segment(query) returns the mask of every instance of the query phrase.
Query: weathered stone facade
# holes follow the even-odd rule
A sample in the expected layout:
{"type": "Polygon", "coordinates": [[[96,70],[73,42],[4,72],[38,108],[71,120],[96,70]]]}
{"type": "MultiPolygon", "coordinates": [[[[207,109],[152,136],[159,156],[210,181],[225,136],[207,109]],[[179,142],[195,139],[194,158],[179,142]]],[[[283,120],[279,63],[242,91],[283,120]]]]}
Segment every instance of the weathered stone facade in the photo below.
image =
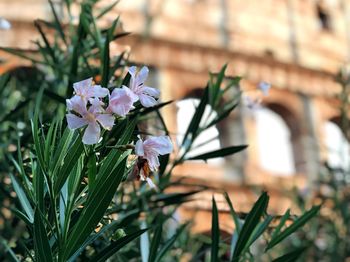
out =
{"type": "MultiPolygon", "coordinates": [[[[123,0],[106,19],[106,23],[116,16],[121,15],[125,31],[134,32],[120,43],[131,47],[131,60],[153,66],[157,73],[157,82],[162,91],[162,100],[182,99],[189,95],[193,89],[204,86],[208,78],[208,71],[218,71],[224,63],[228,63],[228,75],[243,75],[242,90],[253,90],[257,83],[263,80],[272,84],[271,94],[263,99],[263,104],[282,117],[290,129],[296,168],[295,175],[285,177],[272,174],[261,168],[257,151],[255,122],[253,118],[241,117],[239,122],[234,115],[222,125],[218,127],[222,144],[232,144],[241,139],[251,145],[239,160],[230,159],[220,165],[205,166],[200,163],[189,163],[175,169],[177,176],[188,175],[190,181],[196,181],[228,191],[235,205],[246,212],[256,196],[249,187],[258,185],[269,191],[273,210],[279,213],[284,211],[291,203],[286,192],[294,187],[304,191],[305,187],[311,187],[318,174],[318,164],[327,158],[327,151],[324,145],[323,123],[338,116],[334,96],[341,88],[334,82],[334,76],[342,64],[348,61],[350,53],[350,7],[346,0],[317,1],[313,0],[266,0],[262,1],[248,0],[139,0],[129,1],[123,0]],[[234,164],[242,165],[241,169],[234,164]]],[[[0,31],[0,46],[32,47],[30,40],[36,37],[31,21],[37,17],[49,19],[49,9],[44,0],[10,1],[0,0],[0,16],[9,20],[13,27],[11,31],[0,31]]],[[[181,210],[182,218],[196,218],[195,231],[205,231],[209,229],[210,204],[211,192],[198,195],[197,200],[181,210]]],[[[163,110],[170,131],[175,134],[177,130],[177,109],[174,104],[163,110]]],[[[221,195],[217,192],[216,197],[222,210],[222,230],[229,230],[232,226],[221,195]]],[[[11,58],[0,70],[4,70],[20,62],[11,58]]],[[[10,58],[6,54],[0,53],[0,58],[10,58]]]]}

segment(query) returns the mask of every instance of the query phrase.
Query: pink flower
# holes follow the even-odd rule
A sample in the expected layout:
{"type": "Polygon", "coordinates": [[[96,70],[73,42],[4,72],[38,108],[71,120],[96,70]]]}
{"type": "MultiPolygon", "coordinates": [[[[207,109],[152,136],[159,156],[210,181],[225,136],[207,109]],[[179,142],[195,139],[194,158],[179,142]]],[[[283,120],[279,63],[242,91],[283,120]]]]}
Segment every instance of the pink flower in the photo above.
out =
{"type": "Polygon", "coordinates": [[[92,85],[92,78],[89,78],[73,84],[73,87],[75,91],[75,95],[71,99],[73,103],[79,103],[76,101],[80,99],[82,100],[86,103],[91,98],[98,97],[96,98],[101,98],[106,96],[110,93],[109,92],[107,88],[103,88],[99,85],[92,85]]]}
{"type": "Polygon", "coordinates": [[[130,89],[125,86],[121,87],[123,88],[115,88],[112,93],[110,97],[109,104],[107,111],[110,111],[120,116],[124,117],[130,110],[134,108],[132,104],[138,100],[138,98],[130,89]]]}
{"type": "Polygon", "coordinates": [[[149,71],[147,67],[146,66],[142,67],[140,71],[137,74],[136,70],[137,70],[135,66],[131,66],[133,67],[130,67],[128,72],[130,73],[131,77],[129,87],[133,93],[137,96],[141,103],[144,107],[151,107],[157,104],[156,98],[157,99],[160,95],[160,91],[157,89],[143,85],[148,75],[149,71]]]}
{"type": "Polygon", "coordinates": [[[66,114],[69,129],[76,129],[88,125],[84,133],[82,140],[84,144],[95,144],[99,141],[100,137],[100,125],[105,129],[109,130],[113,127],[114,123],[114,117],[110,114],[106,113],[102,107],[98,98],[91,101],[91,105],[88,110],[85,103],[82,98],[74,102],[67,100],[67,108],[71,107],[74,111],[80,115],[80,116],[70,113],[66,114]]]}
{"type": "Polygon", "coordinates": [[[151,171],[156,171],[160,164],[159,161],[158,156],[161,155],[169,154],[172,152],[173,148],[170,138],[167,136],[160,136],[158,137],[152,136],[150,137],[144,141],[143,142],[140,138],[137,142],[135,146],[135,151],[136,155],[140,156],[145,159],[147,160],[149,167],[151,171]]]}

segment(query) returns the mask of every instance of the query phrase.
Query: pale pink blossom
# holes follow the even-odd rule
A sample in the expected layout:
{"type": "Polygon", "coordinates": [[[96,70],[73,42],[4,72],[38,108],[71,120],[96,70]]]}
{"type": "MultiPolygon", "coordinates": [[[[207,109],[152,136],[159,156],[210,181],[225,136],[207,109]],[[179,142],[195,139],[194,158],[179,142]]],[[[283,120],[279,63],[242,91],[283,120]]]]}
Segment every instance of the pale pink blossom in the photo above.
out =
{"type": "Polygon", "coordinates": [[[158,89],[147,86],[144,85],[144,83],[147,78],[149,71],[147,67],[143,66],[139,72],[137,72],[137,68],[135,66],[131,66],[128,71],[131,76],[129,87],[132,92],[137,96],[141,103],[144,107],[151,107],[157,104],[156,98],[157,99],[158,99],[160,95],[160,91],[158,89]]]}
{"type": "Polygon", "coordinates": [[[111,97],[110,95],[109,105],[107,109],[107,110],[116,114],[123,117],[132,109],[134,109],[133,104],[135,102],[139,99],[138,98],[130,89],[125,86],[121,87],[123,88],[115,88],[112,92],[111,97]]]}
{"type": "Polygon", "coordinates": [[[151,171],[156,171],[160,165],[158,157],[160,155],[170,154],[172,152],[173,148],[170,138],[167,136],[161,136],[157,137],[155,136],[151,136],[144,141],[143,142],[140,138],[137,142],[135,146],[135,154],[147,160],[149,167],[151,171]]]}
{"type": "Polygon", "coordinates": [[[102,98],[108,95],[109,93],[108,89],[104,88],[99,85],[93,85],[93,81],[92,77],[87,79],[83,80],[73,84],[73,89],[74,87],[75,95],[70,99],[74,105],[74,103],[80,103],[76,100],[83,100],[86,104],[88,100],[92,98],[102,98]]]}
{"type": "Polygon", "coordinates": [[[87,125],[82,140],[84,144],[95,144],[99,142],[101,132],[100,125],[105,129],[109,130],[113,127],[114,123],[114,117],[110,114],[106,113],[101,106],[99,101],[96,97],[95,99],[91,101],[91,106],[87,109],[85,102],[81,99],[76,101],[72,105],[72,101],[67,101],[67,108],[71,107],[78,115],[69,112],[66,116],[68,124],[68,129],[75,129],[83,127],[87,125]],[[68,106],[69,102],[71,106],[68,106]]]}
{"type": "Polygon", "coordinates": [[[262,92],[264,96],[267,96],[271,87],[271,84],[270,84],[266,82],[263,81],[259,83],[258,86],[258,87],[262,92]]]}

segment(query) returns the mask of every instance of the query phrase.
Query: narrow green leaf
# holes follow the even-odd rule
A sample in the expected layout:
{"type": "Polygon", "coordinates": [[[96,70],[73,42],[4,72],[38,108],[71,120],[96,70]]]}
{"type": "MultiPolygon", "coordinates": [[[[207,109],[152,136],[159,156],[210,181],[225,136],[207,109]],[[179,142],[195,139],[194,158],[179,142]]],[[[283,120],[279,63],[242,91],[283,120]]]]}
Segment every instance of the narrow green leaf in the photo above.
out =
{"type": "Polygon", "coordinates": [[[222,157],[235,154],[247,148],[247,145],[242,145],[240,146],[233,146],[220,149],[206,153],[199,155],[187,158],[186,160],[206,160],[214,158],[222,157]]]}
{"type": "Polygon", "coordinates": [[[138,231],[137,231],[119,239],[117,241],[113,241],[110,245],[105,248],[94,257],[90,260],[93,262],[104,262],[113,255],[120,249],[126,245],[130,242],[137,238],[142,234],[148,230],[149,229],[142,229],[138,231]]]}
{"type": "Polygon", "coordinates": [[[158,218],[157,220],[156,218],[156,222],[157,228],[156,226],[155,230],[151,243],[149,254],[148,261],[154,261],[157,255],[158,250],[161,240],[163,228],[163,220],[162,218],[158,218]]]}
{"type": "Polygon", "coordinates": [[[54,23],[55,27],[63,41],[67,46],[67,42],[64,31],[62,26],[58,15],[54,7],[52,0],[50,0],[48,1],[54,18],[54,23]]]}
{"type": "Polygon", "coordinates": [[[102,81],[101,84],[104,87],[108,87],[109,77],[110,61],[110,57],[109,46],[110,42],[109,38],[109,34],[106,35],[105,43],[103,51],[103,57],[102,62],[103,62],[101,70],[102,81]]]}
{"type": "Polygon", "coordinates": [[[238,235],[239,235],[242,226],[242,222],[240,222],[240,219],[238,215],[233,207],[232,203],[226,191],[224,194],[224,196],[229,206],[230,212],[235,224],[235,229],[238,235]]]}
{"type": "Polygon", "coordinates": [[[237,241],[232,258],[232,261],[236,262],[239,261],[242,252],[250,238],[254,230],[258,224],[262,216],[266,211],[267,206],[269,201],[269,197],[266,192],[263,192],[262,194],[254,205],[250,212],[248,214],[242,228],[237,241]]]}
{"type": "Polygon", "coordinates": [[[162,247],[157,254],[156,258],[155,258],[154,262],[161,262],[163,258],[168,251],[170,251],[174,244],[177,239],[188,225],[189,224],[183,224],[172,237],[166,241],[162,247]]]}
{"type": "Polygon", "coordinates": [[[271,239],[274,239],[280,232],[280,231],[285,224],[288,219],[289,219],[290,215],[290,209],[287,209],[287,210],[283,216],[281,217],[280,222],[273,232],[271,236],[271,239]]]}
{"type": "Polygon", "coordinates": [[[182,146],[183,147],[188,148],[193,142],[197,134],[199,126],[200,123],[207,104],[208,104],[208,85],[205,89],[204,93],[196,110],[187,129],[183,139],[182,146]]]}
{"type": "Polygon", "coordinates": [[[34,212],[32,207],[24,191],[21,186],[17,181],[15,177],[10,173],[9,175],[11,179],[13,186],[21,205],[28,218],[28,219],[32,224],[34,220],[34,212]]]}
{"type": "Polygon", "coordinates": [[[212,197],[212,221],[211,240],[212,240],[211,245],[211,262],[215,262],[219,261],[218,252],[219,254],[219,247],[220,233],[219,222],[218,211],[216,203],[214,197],[212,197]]]}
{"type": "MultiPolygon", "coordinates": [[[[57,173],[54,174],[58,174],[54,177],[54,190],[55,194],[59,194],[58,193],[66,181],[72,169],[76,164],[84,149],[84,147],[81,140],[79,136],[76,136],[74,143],[67,150],[67,155],[66,153],[63,162],[63,164],[57,173]]],[[[61,152],[65,152],[65,149],[64,151],[61,152]]],[[[61,157],[58,158],[61,159],[61,157]]]]}
{"type": "Polygon", "coordinates": [[[307,248],[308,247],[300,247],[284,255],[273,260],[272,262],[293,262],[297,261],[297,260],[303,253],[307,248]]]}
{"type": "Polygon", "coordinates": [[[312,218],[319,212],[321,206],[313,206],[312,208],[297,219],[288,227],[284,230],[278,235],[272,239],[271,239],[266,248],[266,250],[268,250],[279,243],[294,232],[301,227],[312,218]]]}
{"type": "Polygon", "coordinates": [[[39,261],[45,261],[49,262],[54,260],[53,259],[52,254],[49,242],[47,233],[43,222],[44,220],[41,216],[39,209],[35,209],[34,226],[34,240],[35,252],[36,260],[39,261]]]}
{"type": "Polygon", "coordinates": [[[120,1],[121,0],[117,0],[115,1],[114,1],[110,4],[101,10],[101,12],[97,15],[97,19],[101,18],[102,17],[107,13],[113,9],[120,1]]]}
{"type": "Polygon", "coordinates": [[[6,253],[3,255],[7,255],[6,257],[10,260],[8,261],[20,262],[20,261],[17,257],[14,252],[11,248],[7,243],[5,239],[3,239],[0,235],[0,244],[4,246],[5,250],[6,253]]]}

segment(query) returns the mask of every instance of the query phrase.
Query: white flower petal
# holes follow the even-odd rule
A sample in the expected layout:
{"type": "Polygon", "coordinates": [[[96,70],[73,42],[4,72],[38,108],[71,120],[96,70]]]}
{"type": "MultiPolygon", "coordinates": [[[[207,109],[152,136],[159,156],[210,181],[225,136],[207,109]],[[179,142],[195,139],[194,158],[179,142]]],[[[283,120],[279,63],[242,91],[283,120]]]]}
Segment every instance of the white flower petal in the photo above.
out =
{"type": "Polygon", "coordinates": [[[160,90],[158,89],[146,86],[145,85],[142,89],[142,93],[144,93],[155,98],[159,98],[160,94],[160,90]]]}
{"type": "Polygon", "coordinates": [[[91,123],[90,122],[84,133],[82,141],[85,144],[92,145],[90,144],[95,144],[99,141],[100,137],[100,126],[95,122],[91,123]]]}
{"type": "Polygon", "coordinates": [[[81,95],[85,95],[88,89],[89,88],[91,87],[93,78],[89,78],[75,83],[73,85],[74,91],[75,89],[76,94],[81,95]]]}
{"type": "Polygon", "coordinates": [[[173,146],[169,136],[163,136],[155,137],[157,136],[152,136],[145,140],[144,145],[144,146],[146,149],[147,150],[155,150],[158,154],[162,155],[169,154],[172,152],[173,148],[173,146]]]}
{"type": "Polygon", "coordinates": [[[76,129],[84,126],[88,124],[86,120],[77,116],[73,114],[66,114],[66,116],[69,130],[70,129],[76,129]]]}
{"type": "Polygon", "coordinates": [[[99,85],[95,85],[91,87],[92,91],[94,97],[100,97],[98,98],[104,97],[108,95],[109,95],[109,90],[106,88],[104,88],[99,85]]]}
{"type": "Polygon", "coordinates": [[[101,124],[104,129],[111,130],[114,124],[114,122],[115,118],[112,115],[108,114],[98,114],[96,118],[97,121],[101,124]]]}
{"type": "Polygon", "coordinates": [[[149,71],[148,67],[144,66],[143,66],[136,77],[136,83],[137,81],[138,85],[143,84],[146,80],[148,76],[149,72],[149,71]]]}
{"type": "Polygon", "coordinates": [[[156,105],[157,103],[157,101],[152,97],[145,94],[140,94],[139,97],[141,104],[145,107],[152,107],[156,105]]]}
{"type": "Polygon", "coordinates": [[[139,156],[144,156],[144,153],[143,142],[140,138],[136,143],[135,148],[135,154],[139,156]]]}
{"type": "Polygon", "coordinates": [[[117,114],[124,117],[130,110],[134,108],[133,105],[135,97],[135,95],[131,92],[129,88],[124,87],[122,88],[118,88],[114,89],[110,98],[109,107],[110,110],[116,114],[117,114]]]}
{"type": "Polygon", "coordinates": [[[131,66],[128,71],[131,76],[131,77],[135,78],[136,73],[137,69],[137,67],[135,66],[131,66]]]}
{"type": "Polygon", "coordinates": [[[264,82],[260,82],[258,85],[258,87],[262,92],[265,96],[267,96],[271,87],[272,86],[268,83],[263,81],[264,82]]]}

